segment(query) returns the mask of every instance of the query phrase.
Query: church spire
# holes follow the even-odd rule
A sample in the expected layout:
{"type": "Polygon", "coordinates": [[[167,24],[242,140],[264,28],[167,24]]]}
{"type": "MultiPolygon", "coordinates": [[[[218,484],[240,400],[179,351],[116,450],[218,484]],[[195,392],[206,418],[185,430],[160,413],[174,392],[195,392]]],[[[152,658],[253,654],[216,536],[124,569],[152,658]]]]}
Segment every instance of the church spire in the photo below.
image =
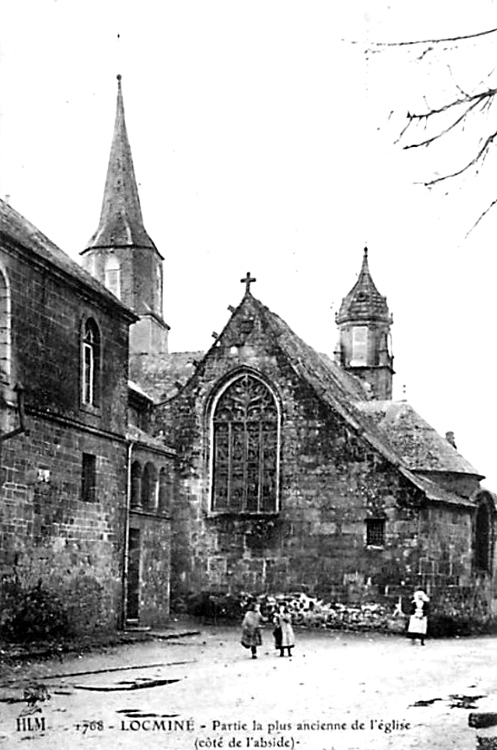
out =
{"type": "Polygon", "coordinates": [[[386,300],[379,292],[375,285],[370,272],[368,260],[368,249],[365,247],[361,269],[356,282],[352,289],[342,301],[336,320],[339,325],[347,321],[354,320],[377,320],[390,321],[390,316],[386,300]]]}
{"type": "Polygon", "coordinates": [[[126,128],[121,82],[121,76],[117,75],[118,84],[116,114],[100,219],[97,230],[81,254],[83,267],[102,283],[117,297],[137,314],[140,319],[130,328],[130,358],[167,352],[168,326],[163,319],[163,259],[144,227],[132,156],[126,128]]]}
{"type": "Polygon", "coordinates": [[[356,282],[350,291],[342,301],[336,320],[339,330],[339,342],[335,357],[339,364],[365,381],[369,386],[372,397],[381,400],[392,399],[393,357],[391,352],[390,331],[392,320],[386,300],[379,292],[375,285],[370,272],[368,260],[368,250],[365,248],[360,272],[356,282]]]}
{"type": "Polygon", "coordinates": [[[144,247],[156,249],[144,226],[133,162],[126,126],[121,81],[121,75],[117,76],[118,85],[115,124],[108,166],[100,219],[97,230],[88,243],[87,249],[93,248],[124,247],[144,247]]]}

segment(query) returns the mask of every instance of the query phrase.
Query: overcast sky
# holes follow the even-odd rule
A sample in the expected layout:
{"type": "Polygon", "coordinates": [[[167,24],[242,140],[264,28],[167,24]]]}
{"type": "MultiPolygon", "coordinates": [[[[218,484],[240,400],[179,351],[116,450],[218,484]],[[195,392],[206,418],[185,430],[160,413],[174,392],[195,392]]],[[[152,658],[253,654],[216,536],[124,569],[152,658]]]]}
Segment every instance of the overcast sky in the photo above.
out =
{"type": "Polygon", "coordinates": [[[481,83],[497,85],[494,64],[497,34],[453,45],[380,47],[375,44],[469,34],[497,26],[497,3],[484,0],[460,8],[446,0],[410,3],[403,0],[352,2],[272,0],[143,0],[132,2],[105,0],[0,0],[0,194],[75,259],[97,227],[115,114],[116,74],[121,72],[127,123],[146,228],[165,259],[164,317],[170,326],[171,351],[207,349],[229,318],[227,306],[239,303],[244,290],[239,280],[249,271],[258,279],[251,291],[314,348],[332,354],[337,337],[333,314],[354,283],[367,243],[372,274],[394,317],[395,397],[406,398],[441,434],[454,430],[459,449],[487,479],[486,486],[497,491],[495,365],[495,272],[497,208],[467,237],[479,214],[497,194],[497,161],[490,155],[481,173],[430,191],[415,183],[460,166],[491,121],[492,112],[437,150],[405,151],[396,143],[407,113],[442,104],[459,90],[472,91],[481,83]]]}

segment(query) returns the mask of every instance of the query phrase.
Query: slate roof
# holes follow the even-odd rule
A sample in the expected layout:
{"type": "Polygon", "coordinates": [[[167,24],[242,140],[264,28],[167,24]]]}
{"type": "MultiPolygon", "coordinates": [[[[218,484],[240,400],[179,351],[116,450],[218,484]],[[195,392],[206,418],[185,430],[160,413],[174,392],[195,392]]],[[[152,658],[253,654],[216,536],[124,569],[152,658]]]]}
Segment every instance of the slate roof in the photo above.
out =
{"type": "Polygon", "coordinates": [[[362,266],[357,280],[353,287],[343,300],[336,318],[336,322],[340,324],[350,321],[369,321],[374,320],[390,322],[390,315],[386,299],[379,292],[374,283],[369,269],[368,260],[368,251],[365,247],[362,266]]]}
{"type": "Polygon", "coordinates": [[[166,445],[164,441],[161,437],[156,437],[149,434],[134,425],[128,425],[126,435],[126,439],[138,444],[139,444],[148,449],[154,450],[154,451],[171,455],[173,455],[177,452],[172,448],[166,445]]]}
{"type": "Polygon", "coordinates": [[[25,251],[38,257],[41,261],[49,263],[78,284],[97,295],[115,308],[120,310],[121,315],[125,315],[131,322],[137,319],[133,312],[119,301],[111,292],[56,245],[17,211],[4,201],[0,199],[0,237],[23,247],[25,251]]]}
{"type": "Polygon", "coordinates": [[[344,387],[350,394],[351,400],[358,401],[367,400],[371,398],[371,391],[367,384],[361,379],[350,374],[346,371],[334,361],[326,353],[318,353],[318,355],[326,367],[334,373],[335,377],[339,379],[344,387]]]}
{"type": "Polygon", "coordinates": [[[404,475],[426,495],[427,499],[433,502],[475,508],[475,503],[456,494],[448,491],[430,479],[405,471],[404,475]]]}
{"type": "Polygon", "coordinates": [[[412,470],[466,473],[481,476],[477,470],[443,437],[432,427],[406,402],[382,401],[372,401],[366,402],[358,402],[357,407],[365,414],[373,418],[378,426],[388,437],[390,443],[402,457],[407,466],[412,470]]]}
{"type": "Polygon", "coordinates": [[[375,448],[402,471],[409,480],[425,493],[429,500],[472,507],[473,503],[447,491],[432,481],[411,473],[415,469],[433,470],[435,463],[435,448],[439,450],[437,471],[448,471],[481,476],[453,447],[411,409],[412,425],[427,425],[424,430],[414,428],[416,439],[407,433],[406,439],[402,441],[402,426],[393,435],[373,418],[378,402],[361,400],[366,392],[358,378],[348,373],[325,356],[320,355],[295,334],[284,321],[258,301],[269,326],[278,337],[279,342],[297,371],[313,388],[320,398],[339,413],[375,448]],[[418,456],[417,463],[411,462],[407,446],[418,456]],[[412,446],[415,441],[418,445],[417,452],[412,446]]]}
{"type": "Polygon", "coordinates": [[[121,81],[121,76],[118,76],[118,87],[115,122],[99,224],[97,230],[90,240],[86,249],[101,247],[144,247],[157,249],[145,229],[142,214],[130,145],[126,127],[121,81]]]}
{"type": "MultiPolygon", "coordinates": [[[[402,453],[402,447],[399,440],[392,440],[375,418],[375,407],[370,408],[370,414],[367,407],[374,401],[367,401],[365,409],[361,408],[367,393],[359,379],[344,370],[325,355],[321,355],[297,336],[281,318],[266,307],[249,292],[247,292],[217,340],[221,341],[235,315],[259,315],[263,329],[274,336],[296,373],[304,379],[322,401],[342,416],[344,420],[376,450],[400,470],[403,475],[423,492],[430,501],[470,507],[475,507],[472,502],[456,494],[446,490],[431,480],[414,474],[402,453]]],[[[461,461],[453,459],[450,470],[479,476],[470,464],[460,457],[461,461]]],[[[451,446],[447,443],[447,455],[451,456],[451,446]]],[[[216,342],[206,354],[206,359],[214,349],[216,342]]],[[[424,469],[429,470],[431,465],[424,469]]],[[[420,456],[424,453],[420,450],[420,456]]]]}
{"type": "Polygon", "coordinates": [[[195,372],[195,362],[200,362],[206,354],[202,351],[193,351],[191,352],[174,352],[167,354],[157,355],[152,358],[146,358],[139,378],[140,384],[153,399],[157,403],[167,400],[176,394],[181,386],[185,384],[195,372]]]}
{"type": "Polygon", "coordinates": [[[153,398],[147,393],[135,382],[131,380],[128,380],[128,385],[129,391],[137,395],[143,399],[153,402],[153,398]]]}

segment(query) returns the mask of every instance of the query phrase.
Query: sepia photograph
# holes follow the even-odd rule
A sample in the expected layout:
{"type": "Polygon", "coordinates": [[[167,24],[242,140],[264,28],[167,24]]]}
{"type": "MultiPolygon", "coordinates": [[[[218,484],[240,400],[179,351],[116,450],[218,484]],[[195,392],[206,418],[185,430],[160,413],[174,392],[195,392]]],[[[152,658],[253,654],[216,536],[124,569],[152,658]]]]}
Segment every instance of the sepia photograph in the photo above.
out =
{"type": "Polygon", "coordinates": [[[495,337],[497,202],[497,1],[455,5],[447,0],[334,2],[324,0],[0,0],[0,749],[159,748],[163,750],[472,750],[497,748],[497,511],[495,337]]]}

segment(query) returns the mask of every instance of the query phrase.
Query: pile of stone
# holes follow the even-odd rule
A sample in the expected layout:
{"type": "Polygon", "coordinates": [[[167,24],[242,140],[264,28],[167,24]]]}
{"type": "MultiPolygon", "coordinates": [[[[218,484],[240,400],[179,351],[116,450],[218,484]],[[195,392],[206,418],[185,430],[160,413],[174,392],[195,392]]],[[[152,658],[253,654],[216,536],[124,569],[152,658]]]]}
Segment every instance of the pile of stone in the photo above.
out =
{"type": "Polygon", "coordinates": [[[291,611],[293,624],[299,627],[355,631],[380,631],[401,632],[405,630],[407,618],[402,612],[400,602],[383,604],[375,603],[345,604],[328,601],[299,592],[284,594],[261,594],[257,596],[246,593],[238,595],[210,592],[204,592],[200,595],[191,596],[184,604],[184,609],[176,608],[176,612],[186,612],[195,616],[217,621],[223,620],[236,622],[240,621],[247,609],[248,605],[256,599],[260,605],[263,615],[271,621],[282,603],[291,611]]]}
{"type": "Polygon", "coordinates": [[[406,620],[398,605],[384,605],[376,603],[367,603],[352,605],[327,602],[300,592],[292,594],[270,596],[266,595],[258,597],[263,613],[268,617],[272,616],[280,604],[285,604],[292,614],[292,620],[295,625],[310,628],[321,628],[355,630],[375,630],[401,632],[405,629],[406,620]]]}

